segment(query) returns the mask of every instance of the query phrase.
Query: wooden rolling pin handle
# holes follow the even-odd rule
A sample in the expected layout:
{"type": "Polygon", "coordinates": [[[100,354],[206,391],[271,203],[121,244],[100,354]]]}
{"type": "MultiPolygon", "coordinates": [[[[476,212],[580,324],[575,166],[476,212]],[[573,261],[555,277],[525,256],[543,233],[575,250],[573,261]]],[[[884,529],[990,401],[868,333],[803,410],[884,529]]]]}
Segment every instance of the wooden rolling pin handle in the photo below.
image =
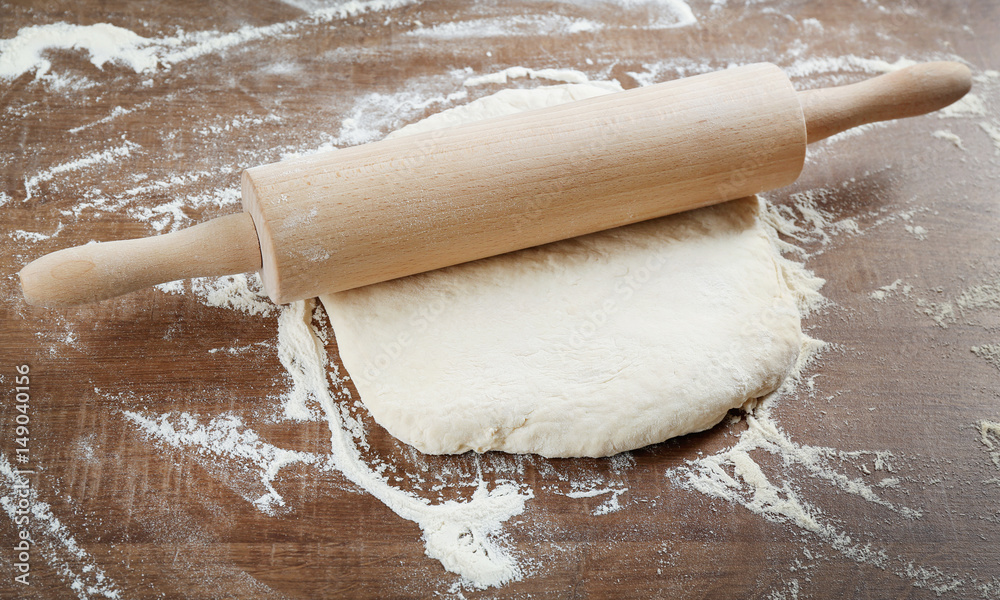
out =
{"type": "Polygon", "coordinates": [[[65,307],[104,300],[166,282],[200,276],[216,276],[260,270],[261,256],[255,228],[249,213],[240,213],[219,218],[162,236],[92,244],[61,250],[42,257],[24,267],[19,274],[25,299],[29,304],[51,307],[65,307]]]}
{"type": "Polygon", "coordinates": [[[914,65],[854,84],[837,87],[804,91],[799,93],[807,128],[807,142],[812,143],[860,125],[881,121],[921,115],[943,108],[958,100],[970,90],[972,82],[970,69],[961,63],[942,61],[914,65]]]}

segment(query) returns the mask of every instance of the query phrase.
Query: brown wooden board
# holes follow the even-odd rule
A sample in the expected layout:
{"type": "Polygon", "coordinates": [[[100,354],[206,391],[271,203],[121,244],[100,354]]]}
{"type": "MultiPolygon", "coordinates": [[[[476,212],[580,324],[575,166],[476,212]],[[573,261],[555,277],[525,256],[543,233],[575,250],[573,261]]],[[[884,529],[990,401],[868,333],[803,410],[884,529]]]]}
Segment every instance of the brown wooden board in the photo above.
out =
{"type": "MultiPolygon", "coordinates": [[[[195,31],[217,44],[144,73],[114,61],[97,68],[83,48],[44,52],[51,70],[38,80],[34,69],[0,84],[0,454],[11,464],[32,469],[30,586],[15,582],[19,530],[13,479],[1,480],[12,518],[0,518],[0,597],[224,598],[537,598],[541,597],[854,598],[1000,598],[1000,470],[978,428],[981,420],[999,421],[1000,337],[998,200],[1000,85],[1000,5],[986,0],[966,3],[690,1],[695,22],[677,27],[681,3],[419,2],[342,14],[308,14],[323,2],[170,3],[73,1],[0,4],[0,39],[9,40],[34,25],[109,23],[155,41],[161,57],[191,47],[195,31]],[[368,458],[390,465],[398,476],[440,477],[445,498],[467,497],[476,463],[488,479],[509,478],[535,492],[525,511],[504,525],[504,540],[524,569],[524,578],[498,588],[472,590],[425,553],[419,529],[332,470],[296,464],[283,468],[272,483],[286,505],[268,515],[251,502],[267,491],[252,463],[152,439],[127,418],[126,410],[178,424],[184,412],[201,422],[234,417],[269,446],[326,456],[331,436],[325,421],[283,421],[279,409],[293,385],[277,356],[277,309],[260,316],[207,304],[189,283],[179,295],[152,289],[93,306],[57,311],[28,307],[21,299],[15,274],[26,262],[53,250],[82,243],[156,234],[237,210],[239,172],[290,153],[371,140],[432,113],[497,91],[498,85],[463,87],[463,79],[513,66],[578,69],[592,79],[617,79],[625,88],[750,62],[771,61],[786,69],[800,89],[857,81],[900,59],[966,61],[978,78],[973,90],[986,110],[945,118],[932,115],[879,126],[813,146],[799,183],[765,196],[805,225],[800,207],[809,199],[839,226],[800,234],[806,265],[826,280],[827,305],[804,321],[809,334],[830,344],[796,392],[774,403],[771,415],[794,444],[834,449],[825,458],[834,471],[870,485],[886,503],[920,512],[916,519],[860,498],[776,454],[755,450],[754,457],[772,483],[806,503],[848,543],[679,485],[677,467],[733,446],[748,424],[745,417],[612,460],[546,460],[535,457],[422,457],[396,442],[347,400],[369,434],[368,458]],[[16,366],[30,365],[28,462],[17,464],[16,366]],[[595,479],[621,490],[618,510],[596,515],[611,496],[568,498],[576,483],[595,479]],[[902,282],[880,302],[870,295],[897,280],[902,282]]],[[[542,85],[540,80],[517,79],[510,86],[542,85]]]]}

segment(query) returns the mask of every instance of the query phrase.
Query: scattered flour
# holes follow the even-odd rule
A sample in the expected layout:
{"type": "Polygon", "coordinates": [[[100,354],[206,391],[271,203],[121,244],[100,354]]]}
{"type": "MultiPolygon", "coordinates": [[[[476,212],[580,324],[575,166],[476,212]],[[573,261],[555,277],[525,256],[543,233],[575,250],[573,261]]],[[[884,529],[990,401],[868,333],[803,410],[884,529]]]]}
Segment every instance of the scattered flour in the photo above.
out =
{"type": "Polygon", "coordinates": [[[992,70],[986,70],[979,74],[974,75],[973,80],[977,83],[985,84],[990,82],[994,80],[1000,79],[1000,71],[992,70]]]}
{"type": "MultiPolygon", "coordinates": [[[[135,219],[149,223],[155,231],[172,231],[191,224],[192,218],[188,211],[199,211],[205,209],[220,209],[240,204],[240,193],[238,187],[228,187],[185,194],[180,190],[189,186],[196,186],[206,178],[230,175],[233,171],[232,167],[220,167],[210,171],[201,171],[178,175],[125,189],[118,193],[107,193],[100,189],[84,191],[80,199],[71,208],[60,210],[62,216],[79,218],[87,213],[116,212],[123,211],[135,219]],[[154,204],[135,207],[131,206],[138,198],[170,192],[174,199],[154,204]]],[[[114,161],[109,158],[103,163],[110,166],[114,161]]]]}
{"type": "Polygon", "coordinates": [[[467,87],[478,86],[488,84],[506,84],[509,80],[519,78],[544,79],[569,83],[585,83],[589,81],[587,75],[579,71],[571,69],[543,69],[537,70],[519,66],[514,66],[495,73],[471,77],[466,79],[462,84],[467,87]]]}
{"type": "MultiPolygon", "coordinates": [[[[620,496],[630,491],[628,487],[598,487],[587,489],[580,489],[564,493],[565,496],[575,499],[594,498],[611,494],[604,502],[592,510],[591,514],[597,516],[608,514],[619,511],[623,508],[619,500],[620,496]]],[[[579,483],[573,481],[573,487],[581,487],[579,483]]]]}
{"type": "Polygon", "coordinates": [[[908,298],[912,290],[912,286],[903,283],[902,279],[896,279],[893,283],[881,287],[869,295],[870,298],[877,301],[884,301],[898,290],[905,296],[908,298]]]}
{"type": "Polygon", "coordinates": [[[969,92],[961,99],[936,113],[939,118],[948,118],[978,116],[984,116],[988,114],[986,107],[982,99],[975,92],[969,92]]]}
{"type": "Polygon", "coordinates": [[[818,32],[823,32],[824,28],[822,24],[818,19],[814,18],[805,18],[807,19],[802,19],[801,24],[806,31],[818,32]]]}
{"type": "Polygon", "coordinates": [[[979,123],[981,129],[989,136],[995,147],[995,153],[1000,155],[1000,126],[994,123],[984,121],[979,123]]]}
{"type": "Polygon", "coordinates": [[[30,200],[33,196],[33,191],[39,183],[51,181],[56,175],[88,168],[99,165],[109,164],[130,156],[140,146],[125,139],[124,144],[102,151],[92,153],[78,159],[57,165],[25,179],[26,196],[25,201],[30,200]]]}
{"type": "Polygon", "coordinates": [[[241,190],[236,187],[227,187],[200,193],[186,195],[170,201],[158,204],[152,207],[137,207],[128,211],[130,216],[151,224],[154,230],[161,232],[165,230],[172,231],[178,230],[184,225],[190,225],[191,218],[187,211],[193,209],[197,210],[207,207],[220,208],[239,205],[241,201],[241,190]]]}
{"type": "Polygon", "coordinates": [[[261,294],[263,285],[258,274],[254,273],[219,277],[197,278],[192,280],[191,284],[193,292],[209,306],[235,309],[250,315],[269,316],[278,308],[261,294]]]}
{"type": "MultiPolygon", "coordinates": [[[[409,36],[443,40],[472,39],[479,40],[491,38],[564,34],[592,33],[610,29],[612,25],[585,18],[578,18],[547,12],[542,14],[518,14],[501,17],[489,17],[450,21],[427,27],[420,26],[408,32],[409,36]]],[[[632,26],[652,30],[681,28],[697,24],[698,20],[688,4],[682,0],[611,0],[608,4],[617,4],[617,10],[635,16],[637,24],[632,26]]],[[[563,0],[562,4],[574,4],[563,0]]]]}
{"type": "MultiPolygon", "coordinates": [[[[233,488],[267,514],[277,514],[276,507],[285,507],[285,501],[272,485],[281,468],[297,463],[313,465],[325,462],[322,456],[278,448],[262,440],[255,431],[247,428],[238,416],[225,414],[213,417],[204,425],[198,417],[185,413],[175,415],[168,413],[154,417],[135,411],[125,410],[124,416],[152,438],[175,448],[192,448],[200,455],[228,463],[249,463],[251,467],[247,469],[236,467],[236,471],[245,470],[255,473],[266,490],[263,494],[255,495],[252,490],[233,488]]],[[[227,464],[223,467],[226,472],[234,472],[232,464],[227,464]]]]}
{"type": "MultiPolygon", "coordinates": [[[[856,219],[848,218],[839,220],[830,212],[820,207],[820,202],[833,194],[830,190],[818,188],[792,194],[790,198],[790,205],[771,206],[770,211],[782,221],[779,229],[782,233],[800,242],[818,241],[823,245],[829,244],[835,236],[846,233],[851,234],[861,233],[856,219]]],[[[801,253],[800,249],[789,246],[782,250],[801,253]]]]}
{"type": "MultiPolygon", "coordinates": [[[[828,448],[799,445],[791,441],[771,419],[766,402],[747,415],[748,428],[731,448],[668,471],[667,475],[676,485],[697,491],[708,496],[737,504],[771,521],[790,524],[815,535],[847,558],[891,572],[915,586],[940,594],[962,590],[979,583],[970,578],[948,574],[935,567],[923,567],[902,558],[893,559],[886,549],[859,542],[846,532],[837,528],[836,521],[803,498],[798,490],[797,479],[789,467],[802,467],[810,477],[829,482],[843,491],[897,513],[907,520],[921,517],[921,511],[892,503],[882,498],[871,485],[838,472],[828,463],[831,458],[851,455],[828,448]],[[779,457],[782,461],[777,483],[752,455],[762,450],[779,457]]],[[[889,483],[877,487],[892,488],[899,481],[893,478],[889,483]]]]}
{"type": "Polygon", "coordinates": [[[299,301],[287,307],[290,316],[280,322],[286,346],[293,346],[298,350],[283,355],[282,363],[292,376],[293,381],[318,401],[328,421],[331,434],[332,454],[330,459],[347,478],[381,501],[402,518],[415,522],[422,529],[427,555],[440,561],[446,569],[460,575],[471,585],[478,587],[498,586],[522,577],[522,571],[512,554],[501,544],[502,524],[525,509],[525,503],[534,496],[531,490],[513,483],[499,482],[491,490],[481,478],[472,497],[464,501],[451,500],[435,504],[419,496],[393,486],[364,460],[327,380],[328,361],[325,350],[312,324],[313,301],[299,301]]]}
{"type": "Polygon", "coordinates": [[[85,26],[61,23],[23,27],[14,38],[0,41],[0,79],[14,79],[27,72],[35,71],[37,80],[43,77],[50,71],[51,63],[42,55],[45,51],[55,49],[75,49],[88,51],[92,64],[100,70],[108,62],[124,64],[138,73],[155,69],[159,62],[152,40],[142,37],[131,31],[105,23],[101,23],[85,26]]]}
{"type": "Polygon", "coordinates": [[[266,341],[260,341],[262,342],[257,342],[240,346],[219,347],[208,350],[209,354],[216,354],[220,352],[224,352],[231,355],[241,355],[245,353],[262,347],[266,347],[273,344],[266,341]]]}
{"type": "Polygon", "coordinates": [[[768,596],[768,600],[798,600],[800,591],[799,581],[797,579],[793,579],[788,582],[785,588],[781,590],[775,590],[768,596]]]}
{"type": "MultiPolygon", "coordinates": [[[[946,328],[951,324],[957,323],[959,319],[964,317],[966,324],[975,324],[973,317],[976,313],[986,310],[995,310],[1000,309],[1000,276],[995,276],[990,280],[968,288],[962,291],[955,297],[938,302],[920,298],[916,302],[917,310],[930,317],[942,328],[946,328]]],[[[939,288],[933,291],[944,292],[939,288]]]]}
{"type": "Polygon", "coordinates": [[[235,31],[230,32],[204,31],[189,33],[183,33],[175,37],[159,40],[162,61],[169,65],[194,60],[210,54],[215,54],[256,41],[288,34],[300,26],[301,22],[287,21],[264,26],[254,26],[246,25],[235,31]]]}
{"type": "Polygon", "coordinates": [[[571,34],[585,32],[595,32],[606,28],[603,24],[587,19],[577,19],[554,14],[520,15],[496,18],[483,18],[451,21],[437,24],[431,27],[419,27],[408,32],[408,36],[439,40],[444,40],[498,38],[541,35],[551,35],[555,33],[571,34]]]}
{"type": "MultiPolygon", "coordinates": [[[[304,313],[305,305],[296,305],[282,310],[278,320],[278,357],[291,379],[291,388],[286,397],[283,406],[284,417],[291,420],[308,421],[316,419],[321,408],[320,399],[313,388],[315,382],[326,377],[326,366],[309,359],[317,352],[317,339],[301,335],[299,324],[305,317],[304,313]],[[311,403],[316,405],[316,411],[309,407],[311,403]]],[[[352,431],[354,440],[364,440],[364,434],[359,423],[343,412],[341,417],[345,425],[352,431]]],[[[335,383],[339,374],[335,365],[332,377],[335,383]]]]}
{"type": "Polygon", "coordinates": [[[90,123],[69,129],[69,133],[76,134],[93,127],[108,123],[122,116],[141,110],[148,108],[152,105],[152,101],[146,101],[128,109],[118,106],[114,107],[108,115],[90,123]]]}
{"type": "Polygon", "coordinates": [[[965,150],[962,140],[959,136],[948,130],[937,130],[932,133],[934,138],[945,140],[950,142],[960,149],[965,150]]]}
{"type": "Polygon", "coordinates": [[[996,422],[987,420],[982,420],[978,422],[981,443],[988,449],[991,460],[996,467],[1000,469],[1000,422],[996,422]]]}
{"type": "MultiPolygon", "coordinates": [[[[658,0],[657,3],[661,5],[669,14],[673,18],[658,22],[661,27],[669,28],[690,26],[697,23],[697,19],[690,7],[687,3],[682,0],[658,0]]],[[[629,1],[625,5],[633,3],[629,1]]]]}
{"type": "MultiPolygon", "coordinates": [[[[197,298],[207,306],[232,309],[251,315],[270,316],[281,309],[271,302],[263,293],[263,285],[258,274],[251,273],[226,276],[197,278],[191,280],[190,287],[197,298]]],[[[179,280],[154,286],[155,289],[168,294],[180,295],[186,292],[185,280],[179,280]]]]}
{"type": "Polygon", "coordinates": [[[0,487],[4,492],[0,499],[0,504],[13,523],[18,523],[18,527],[25,527],[30,533],[32,544],[39,550],[56,573],[67,583],[69,588],[79,599],[104,598],[116,600],[122,597],[120,587],[105,574],[93,557],[80,546],[72,533],[53,512],[49,504],[40,500],[32,483],[12,466],[5,455],[0,454],[0,487]],[[26,512],[29,519],[27,524],[14,520],[23,517],[26,512]]]}
{"type": "MultiPolygon", "coordinates": [[[[153,192],[157,192],[172,191],[179,187],[196,183],[206,178],[221,175],[228,175],[233,173],[233,169],[228,167],[221,167],[214,171],[197,171],[173,175],[168,178],[156,181],[147,182],[145,177],[141,180],[144,184],[129,188],[123,191],[121,195],[122,198],[129,198],[153,192]]],[[[104,206],[98,205],[93,207],[104,209],[104,206]]]]}
{"type": "Polygon", "coordinates": [[[415,4],[419,4],[419,0],[340,0],[332,2],[332,5],[322,6],[311,12],[313,18],[321,22],[326,22],[353,17],[367,13],[386,11],[415,4]]]}
{"type": "Polygon", "coordinates": [[[185,280],[175,280],[177,281],[168,282],[152,286],[156,289],[165,293],[177,295],[185,294],[185,280]]]}
{"type": "Polygon", "coordinates": [[[806,77],[815,75],[841,72],[858,71],[874,74],[887,73],[917,64],[917,62],[910,59],[901,58],[891,63],[883,59],[859,57],[855,55],[843,55],[835,57],[813,57],[797,60],[789,66],[783,66],[783,70],[791,77],[806,77]]]}
{"type": "Polygon", "coordinates": [[[980,345],[971,347],[971,352],[977,356],[985,360],[1000,370],[1000,344],[982,344],[980,345]]]}
{"type": "Polygon", "coordinates": [[[416,81],[411,89],[405,89],[391,94],[377,93],[365,94],[357,100],[341,123],[339,132],[318,147],[306,148],[297,147],[288,149],[280,155],[281,160],[335,150],[339,147],[361,144],[377,140],[385,136],[386,131],[398,129],[406,122],[422,114],[429,108],[444,109],[469,96],[464,88],[445,94],[428,94],[425,88],[454,85],[472,71],[459,70],[442,77],[416,81]]]}
{"type": "MultiPolygon", "coordinates": [[[[214,54],[257,41],[287,35],[303,27],[340,20],[371,12],[386,11],[412,4],[415,0],[354,0],[330,5],[314,2],[292,2],[308,14],[300,19],[263,26],[245,26],[232,32],[202,31],[157,38],[143,37],[130,30],[105,23],[82,25],[58,23],[21,28],[13,39],[0,40],[0,79],[12,79],[34,70],[36,79],[47,79],[54,83],[58,78],[50,76],[51,62],[43,56],[45,51],[56,49],[75,49],[87,52],[91,63],[99,69],[109,63],[121,64],[137,73],[148,73],[210,54],[214,54]]],[[[605,26],[590,20],[547,14],[450,22],[411,31],[410,35],[444,39],[547,34],[555,32],[573,33],[597,31],[605,26]]],[[[620,4],[625,8],[653,9],[654,16],[647,26],[654,29],[685,27],[698,22],[689,5],[682,0],[656,0],[647,2],[628,0],[620,4]]]]}
{"type": "Polygon", "coordinates": [[[904,229],[914,237],[919,240],[926,240],[928,232],[923,226],[917,225],[904,225],[904,229]]]}
{"type": "Polygon", "coordinates": [[[15,230],[7,234],[13,239],[19,241],[37,242],[47,240],[58,235],[63,229],[63,224],[60,222],[53,233],[49,234],[45,234],[38,232],[30,232],[22,230],[15,230]]]}
{"type": "Polygon", "coordinates": [[[182,32],[174,36],[154,39],[140,36],[133,31],[106,23],[83,25],[64,23],[31,26],[20,29],[15,37],[0,41],[0,79],[13,79],[34,70],[36,80],[47,78],[52,65],[43,55],[46,50],[61,49],[78,49],[88,52],[90,62],[99,69],[109,62],[121,64],[138,73],[154,72],[158,66],[167,66],[223,51],[255,41],[284,35],[305,26],[330,22],[356,16],[364,13],[389,10],[412,4],[418,0],[351,0],[334,5],[319,8],[300,19],[263,26],[245,26],[233,32],[205,31],[190,33],[182,32]]]}

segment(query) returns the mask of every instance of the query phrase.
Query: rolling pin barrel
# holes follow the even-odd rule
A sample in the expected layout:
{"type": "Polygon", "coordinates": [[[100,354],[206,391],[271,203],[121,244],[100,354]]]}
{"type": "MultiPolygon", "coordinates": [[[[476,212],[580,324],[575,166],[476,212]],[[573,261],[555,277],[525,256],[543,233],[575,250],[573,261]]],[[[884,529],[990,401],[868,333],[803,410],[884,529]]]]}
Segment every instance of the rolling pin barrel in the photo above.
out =
{"type": "Polygon", "coordinates": [[[243,200],[256,225],[262,250],[264,288],[274,301],[285,302],[348,289],[679,212],[787,185],[796,179],[804,162],[807,132],[797,94],[785,74],[775,65],[756,64],[458,127],[394,139],[249,169],[243,174],[243,200]]]}
{"type": "Polygon", "coordinates": [[[249,169],[242,174],[244,212],[163,236],[62,250],[29,263],[20,273],[25,298],[34,305],[65,306],[101,300],[173,279],[259,270],[268,296],[281,303],[344,290],[709,205],[791,184],[802,169],[807,144],[861,124],[928,113],[960,99],[971,87],[970,69],[950,61],[916,65],[853,85],[797,93],[784,73],[772,64],[755,64],[443,130],[402,137],[249,169]]]}

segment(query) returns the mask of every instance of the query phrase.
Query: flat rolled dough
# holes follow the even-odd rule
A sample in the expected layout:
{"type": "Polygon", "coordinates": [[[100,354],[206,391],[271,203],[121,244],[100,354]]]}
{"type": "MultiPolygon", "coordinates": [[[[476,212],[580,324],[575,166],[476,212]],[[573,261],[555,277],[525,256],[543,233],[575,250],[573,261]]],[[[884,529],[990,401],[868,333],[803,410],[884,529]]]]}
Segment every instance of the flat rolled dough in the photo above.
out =
{"type": "MultiPolygon", "coordinates": [[[[554,457],[606,456],[712,427],[731,409],[775,389],[796,363],[802,340],[799,311],[772,241],[760,220],[758,200],[751,198],[322,297],[334,328],[340,355],[367,409],[392,435],[422,451],[434,454],[497,450],[554,457]]],[[[505,91],[434,116],[397,133],[424,130],[605,93],[607,87],[582,84],[505,91]]]]}

